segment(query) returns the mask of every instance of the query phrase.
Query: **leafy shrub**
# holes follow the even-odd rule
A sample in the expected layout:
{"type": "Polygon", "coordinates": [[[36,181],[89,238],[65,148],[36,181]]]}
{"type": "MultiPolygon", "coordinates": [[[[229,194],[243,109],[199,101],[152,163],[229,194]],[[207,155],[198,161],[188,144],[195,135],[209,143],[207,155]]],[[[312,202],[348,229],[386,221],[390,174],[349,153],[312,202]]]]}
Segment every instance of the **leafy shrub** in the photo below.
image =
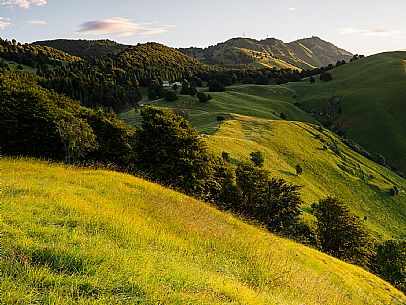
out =
{"type": "Polygon", "coordinates": [[[197,95],[198,98],[201,103],[205,103],[208,102],[209,98],[208,98],[207,94],[206,94],[203,92],[198,92],[197,95]]]}
{"type": "Polygon", "coordinates": [[[169,90],[168,89],[165,93],[165,100],[168,101],[175,101],[179,98],[178,97],[175,91],[169,90]]]}
{"type": "Polygon", "coordinates": [[[258,167],[262,167],[264,164],[265,159],[262,153],[263,152],[257,151],[255,152],[250,153],[251,161],[258,167]]]}

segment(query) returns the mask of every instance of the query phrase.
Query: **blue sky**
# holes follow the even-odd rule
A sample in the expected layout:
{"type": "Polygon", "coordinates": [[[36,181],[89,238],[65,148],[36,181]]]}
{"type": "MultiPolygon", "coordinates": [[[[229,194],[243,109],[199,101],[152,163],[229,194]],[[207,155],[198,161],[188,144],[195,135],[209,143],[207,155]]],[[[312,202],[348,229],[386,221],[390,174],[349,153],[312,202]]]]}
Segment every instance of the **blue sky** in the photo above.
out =
{"type": "Polygon", "coordinates": [[[0,0],[0,37],[25,42],[55,38],[94,39],[107,38],[129,44],[150,41],[160,42],[173,47],[207,46],[235,37],[245,36],[260,39],[268,37],[276,37],[287,42],[297,39],[316,35],[354,53],[369,54],[392,50],[406,50],[406,0],[369,1],[365,0],[288,0],[284,1],[264,0],[234,1],[222,0],[189,1],[127,0],[116,1],[100,0],[0,0]]]}

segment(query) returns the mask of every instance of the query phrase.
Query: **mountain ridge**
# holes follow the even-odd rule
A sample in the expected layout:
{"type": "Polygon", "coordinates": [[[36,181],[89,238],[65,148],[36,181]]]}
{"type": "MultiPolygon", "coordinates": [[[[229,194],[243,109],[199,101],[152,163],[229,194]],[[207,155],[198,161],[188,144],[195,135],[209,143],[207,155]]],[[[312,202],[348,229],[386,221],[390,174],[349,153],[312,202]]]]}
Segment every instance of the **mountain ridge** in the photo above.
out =
{"type": "Polygon", "coordinates": [[[204,61],[209,64],[224,65],[224,59],[228,59],[230,65],[251,64],[256,61],[248,58],[250,57],[235,56],[234,61],[231,55],[233,52],[233,48],[250,50],[252,55],[259,55],[254,53],[260,52],[260,58],[269,57],[282,60],[301,69],[310,69],[336,63],[339,59],[348,61],[353,55],[353,54],[326,41],[316,36],[311,36],[313,37],[300,39],[288,43],[276,38],[269,38],[258,40],[251,38],[236,37],[206,48],[179,48],[180,51],[190,56],[204,61]]]}

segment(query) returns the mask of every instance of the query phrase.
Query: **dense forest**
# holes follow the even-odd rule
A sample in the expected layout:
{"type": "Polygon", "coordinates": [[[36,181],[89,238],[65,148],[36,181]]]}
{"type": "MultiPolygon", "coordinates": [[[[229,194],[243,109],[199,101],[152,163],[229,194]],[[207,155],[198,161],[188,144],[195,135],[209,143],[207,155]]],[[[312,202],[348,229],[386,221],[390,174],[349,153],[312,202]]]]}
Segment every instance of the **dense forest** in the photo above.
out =
{"type": "Polygon", "coordinates": [[[110,53],[123,50],[129,46],[121,44],[111,40],[106,39],[100,40],[77,40],[59,39],[54,40],[37,41],[32,44],[34,45],[41,46],[45,46],[57,49],[81,58],[85,60],[91,60],[95,59],[100,58],[110,53]]]}
{"type": "Polygon", "coordinates": [[[0,38],[0,58],[7,60],[13,61],[33,68],[45,67],[48,65],[55,67],[64,65],[63,63],[80,61],[80,58],[50,47],[44,46],[38,46],[31,44],[22,44],[14,40],[8,41],[0,38]]]}

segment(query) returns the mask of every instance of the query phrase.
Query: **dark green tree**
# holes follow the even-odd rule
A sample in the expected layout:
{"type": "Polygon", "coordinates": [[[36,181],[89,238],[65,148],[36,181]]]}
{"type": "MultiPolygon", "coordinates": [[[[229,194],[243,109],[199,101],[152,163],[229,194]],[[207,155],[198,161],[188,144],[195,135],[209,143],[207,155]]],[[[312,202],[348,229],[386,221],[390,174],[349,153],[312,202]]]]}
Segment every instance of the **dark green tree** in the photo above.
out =
{"type": "Polygon", "coordinates": [[[221,126],[221,124],[224,120],[225,122],[225,117],[220,115],[216,117],[217,122],[219,125],[219,129],[221,126]]]}
{"type": "Polygon", "coordinates": [[[289,184],[282,179],[270,179],[268,171],[256,167],[247,163],[241,163],[237,169],[236,174],[236,182],[238,190],[240,194],[240,202],[237,207],[237,211],[251,218],[259,221],[265,224],[272,231],[288,233],[293,231],[298,222],[298,218],[300,214],[300,206],[302,203],[299,192],[300,187],[289,184]]]}
{"type": "Polygon", "coordinates": [[[323,71],[322,71],[320,75],[320,80],[325,81],[325,82],[332,81],[333,79],[331,74],[327,72],[323,71]]]}
{"type": "Polygon", "coordinates": [[[220,82],[217,80],[213,80],[208,82],[209,91],[212,92],[222,92],[226,91],[226,87],[220,82]]]}
{"type": "Polygon", "coordinates": [[[198,98],[201,103],[205,103],[208,102],[209,99],[208,98],[207,94],[206,94],[203,92],[198,92],[197,95],[198,98]]]}
{"type": "Polygon", "coordinates": [[[199,137],[195,129],[191,126],[189,122],[182,117],[174,114],[170,110],[148,107],[141,112],[142,120],[141,126],[136,131],[136,139],[134,149],[136,160],[136,165],[139,170],[155,181],[168,185],[192,195],[202,197],[207,194],[207,184],[213,175],[212,157],[205,144],[199,137]]]}
{"type": "Polygon", "coordinates": [[[347,205],[335,198],[329,197],[319,201],[319,203],[313,206],[315,215],[317,219],[317,230],[321,248],[325,252],[345,261],[367,267],[374,254],[374,242],[372,238],[366,230],[360,220],[355,215],[351,213],[347,205]]]}
{"type": "Polygon", "coordinates": [[[222,154],[222,159],[227,162],[230,162],[230,156],[228,152],[223,151],[222,154]]]}
{"type": "Polygon", "coordinates": [[[316,81],[314,77],[312,76],[310,76],[309,80],[311,84],[314,84],[316,81]]]}
{"type": "Polygon", "coordinates": [[[175,91],[169,90],[168,89],[165,93],[165,100],[168,101],[175,101],[179,98],[178,97],[175,91]]]}
{"type": "Polygon", "coordinates": [[[400,290],[406,293],[406,240],[388,240],[383,243],[379,244],[377,247],[376,255],[374,259],[374,266],[375,270],[382,278],[391,283],[400,290]]]}
{"type": "Polygon", "coordinates": [[[251,161],[258,167],[262,167],[264,164],[265,159],[262,153],[263,152],[257,151],[255,152],[250,153],[251,161]]]}
{"type": "Polygon", "coordinates": [[[301,166],[299,165],[301,164],[297,164],[295,167],[296,173],[297,176],[301,175],[303,172],[303,170],[301,166]]]}

